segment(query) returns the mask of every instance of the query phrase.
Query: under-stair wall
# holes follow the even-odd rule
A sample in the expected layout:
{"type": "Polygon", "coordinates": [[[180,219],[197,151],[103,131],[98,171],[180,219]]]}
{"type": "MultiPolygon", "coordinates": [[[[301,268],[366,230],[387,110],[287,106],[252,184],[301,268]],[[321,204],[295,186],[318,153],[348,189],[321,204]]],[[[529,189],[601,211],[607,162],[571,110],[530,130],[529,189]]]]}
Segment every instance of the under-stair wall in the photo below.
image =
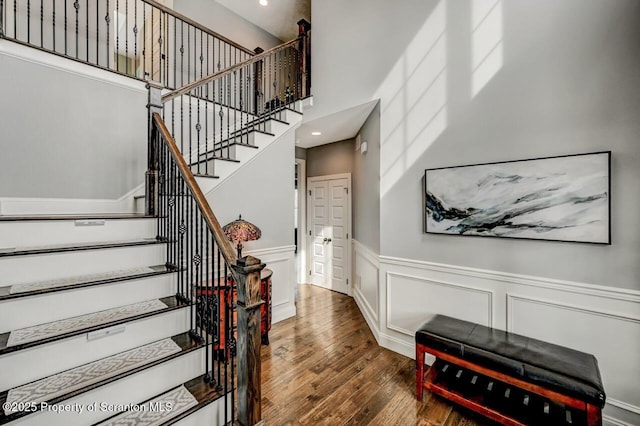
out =
{"type": "MultiPolygon", "coordinates": [[[[214,209],[221,223],[227,223],[237,219],[239,215],[262,229],[262,236],[260,240],[247,242],[243,253],[259,257],[274,272],[272,282],[272,291],[273,323],[295,315],[295,287],[297,283],[295,276],[294,215],[294,171],[295,129],[300,125],[301,115],[292,111],[287,111],[287,120],[291,122],[285,132],[276,137],[257,133],[258,153],[244,165],[236,170],[206,194],[207,199],[214,209]]],[[[253,150],[250,148],[239,146],[238,149],[253,150]]]]}

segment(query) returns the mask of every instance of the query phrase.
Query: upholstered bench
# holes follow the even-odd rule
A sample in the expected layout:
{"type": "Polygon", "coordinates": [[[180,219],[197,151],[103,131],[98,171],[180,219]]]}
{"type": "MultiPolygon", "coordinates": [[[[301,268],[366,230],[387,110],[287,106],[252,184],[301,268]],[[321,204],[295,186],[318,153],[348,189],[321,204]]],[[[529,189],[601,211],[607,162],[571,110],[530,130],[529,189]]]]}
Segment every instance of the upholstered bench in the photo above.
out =
{"type": "Polygon", "coordinates": [[[416,398],[422,400],[423,388],[504,424],[512,425],[543,424],[602,425],[601,409],[605,403],[605,395],[596,359],[593,355],[519,335],[440,315],[436,315],[416,331],[416,398]],[[425,375],[425,352],[435,356],[436,360],[425,375]]]}

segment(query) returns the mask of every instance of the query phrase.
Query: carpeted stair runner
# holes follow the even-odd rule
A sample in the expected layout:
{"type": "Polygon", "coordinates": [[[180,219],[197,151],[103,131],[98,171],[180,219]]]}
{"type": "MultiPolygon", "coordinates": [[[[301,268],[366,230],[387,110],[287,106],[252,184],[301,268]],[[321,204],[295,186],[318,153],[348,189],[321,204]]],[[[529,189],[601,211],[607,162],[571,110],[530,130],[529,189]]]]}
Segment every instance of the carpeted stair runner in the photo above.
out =
{"type": "Polygon", "coordinates": [[[139,267],[137,268],[126,269],[101,273],[62,278],[36,282],[12,285],[9,291],[10,294],[16,294],[35,291],[56,289],[55,288],[71,286],[79,284],[107,280],[115,280],[136,275],[151,274],[155,272],[154,269],[147,267],[139,267]]]}
{"type": "Polygon", "coordinates": [[[159,426],[182,413],[197,405],[198,401],[184,386],[180,386],[149,401],[135,406],[135,408],[97,424],[103,426],[159,426]]]}
{"type": "Polygon", "coordinates": [[[9,390],[4,413],[8,415],[18,411],[12,411],[11,407],[15,408],[23,406],[29,407],[29,405],[19,403],[36,403],[47,402],[82,388],[90,386],[120,374],[126,373],[140,367],[181,351],[181,349],[172,339],[168,338],[86,364],[13,389],[9,390]]]}
{"type": "Polygon", "coordinates": [[[7,347],[19,345],[61,335],[75,331],[95,326],[103,325],[112,322],[168,308],[166,304],[159,300],[155,299],[125,306],[48,323],[38,325],[11,331],[7,343],[7,347]]]}

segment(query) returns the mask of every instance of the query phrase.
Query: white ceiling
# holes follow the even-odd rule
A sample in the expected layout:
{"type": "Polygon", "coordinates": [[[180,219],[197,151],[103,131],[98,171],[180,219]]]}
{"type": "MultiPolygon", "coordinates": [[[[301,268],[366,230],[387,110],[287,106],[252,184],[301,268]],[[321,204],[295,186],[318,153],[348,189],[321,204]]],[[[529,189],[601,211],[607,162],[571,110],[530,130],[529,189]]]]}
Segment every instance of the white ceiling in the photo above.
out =
{"type": "MultiPolygon", "coordinates": [[[[296,131],[296,145],[303,148],[307,148],[339,141],[355,137],[362,126],[377,103],[377,99],[351,108],[333,113],[311,121],[305,121],[303,118],[303,123],[296,131]],[[319,132],[323,133],[318,136],[312,135],[312,132],[319,132]]],[[[304,112],[306,117],[307,111],[304,112]]]]}
{"type": "Polygon", "coordinates": [[[298,36],[298,28],[296,24],[302,17],[311,23],[311,0],[268,0],[268,6],[261,6],[258,0],[215,0],[220,4],[241,16],[245,19],[262,28],[284,42],[294,39],[298,36]]]}

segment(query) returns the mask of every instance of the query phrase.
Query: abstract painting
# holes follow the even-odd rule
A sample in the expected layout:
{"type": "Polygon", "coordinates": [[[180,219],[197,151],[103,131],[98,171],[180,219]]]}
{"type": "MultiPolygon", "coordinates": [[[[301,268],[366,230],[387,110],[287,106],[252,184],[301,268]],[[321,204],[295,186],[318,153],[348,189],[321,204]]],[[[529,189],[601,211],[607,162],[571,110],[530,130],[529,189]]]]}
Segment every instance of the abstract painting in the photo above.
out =
{"type": "Polygon", "coordinates": [[[610,151],[574,155],[431,169],[425,170],[425,233],[485,236],[610,244],[610,151]]]}

